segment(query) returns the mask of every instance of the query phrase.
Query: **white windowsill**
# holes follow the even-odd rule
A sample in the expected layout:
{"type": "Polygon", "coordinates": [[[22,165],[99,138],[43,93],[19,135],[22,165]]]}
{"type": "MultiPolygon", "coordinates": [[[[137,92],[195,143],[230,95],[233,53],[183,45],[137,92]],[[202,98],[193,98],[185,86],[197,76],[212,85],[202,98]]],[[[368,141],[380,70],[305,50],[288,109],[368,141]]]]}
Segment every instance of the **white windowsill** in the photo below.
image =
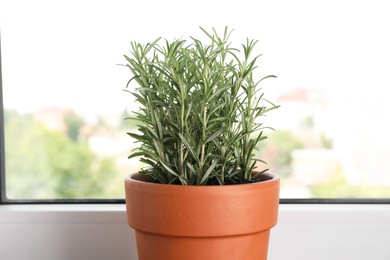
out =
{"type": "MultiPolygon", "coordinates": [[[[136,251],[134,233],[126,224],[125,205],[121,204],[73,204],[69,205],[0,205],[0,259],[8,260],[15,259],[21,260],[26,259],[103,259],[125,259],[136,260],[136,251]]],[[[390,205],[333,205],[281,204],[278,224],[271,233],[269,260],[284,260],[307,259],[326,260],[367,259],[386,260],[390,259],[390,249],[387,244],[390,239],[390,205]]]]}

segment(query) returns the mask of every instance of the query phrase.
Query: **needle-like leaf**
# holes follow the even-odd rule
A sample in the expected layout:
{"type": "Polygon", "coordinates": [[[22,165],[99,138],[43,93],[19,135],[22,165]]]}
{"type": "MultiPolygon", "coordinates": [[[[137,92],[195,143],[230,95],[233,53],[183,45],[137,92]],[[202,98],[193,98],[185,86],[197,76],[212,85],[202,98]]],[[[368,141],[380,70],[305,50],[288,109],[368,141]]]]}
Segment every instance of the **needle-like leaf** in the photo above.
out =
{"type": "Polygon", "coordinates": [[[141,157],[141,161],[151,167],[139,171],[153,181],[170,184],[197,185],[236,183],[248,182],[259,176],[251,174],[257,162],[264,162],[260,159],[254,159],[255,153],[259,148],[259,143],[266,138],[262,131],[269,128],[260,120],[264,115],[278,106],[263,98],[261,83],[274,75],[261,77],[258,81],[254,81],[259,55],[251,58],[257,41],[248,39],[240,48],[235,48],[229,40],[232,31],[226,27],[220,36],[214,27],[210,33],[201,27],[205,35],[205,41],[191,37],[187,40],[161,41],[160,37],[154,41],[144,45],[136,42],[131,42],[131,55],[125,55],[126,65],[132,74],[124,91],[132,94],[141,109],[128,118],[137,122],[139,133],[128,133],[139,145],[128,158],[141,157]]]}

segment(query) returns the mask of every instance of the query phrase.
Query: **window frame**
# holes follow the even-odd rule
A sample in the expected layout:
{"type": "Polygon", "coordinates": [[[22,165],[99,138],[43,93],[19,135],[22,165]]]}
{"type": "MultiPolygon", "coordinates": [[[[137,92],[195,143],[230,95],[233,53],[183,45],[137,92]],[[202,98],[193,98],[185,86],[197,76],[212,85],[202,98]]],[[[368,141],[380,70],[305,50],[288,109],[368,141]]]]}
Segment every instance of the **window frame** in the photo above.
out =
{"type": "MultiPolygon", "coordinates": [[[[1,32],[0,35],[0,205],[5,204],[119,204],[125,204],[125,198],[111,199],[54,199],[50,200],[34,199],[29,200],[23,199],[8,199],[6,195],[6,181],[5,158],[5,144],[4,121],[3,91],[2,74],[2,65],[1,32]]],[[[369,198],[280,198],[280,204],[390,204],[390,198],[377,198],[373,199],[369,198]]]]}
{"type": "Polygon", "coordinates": [[[3,98],[3,94],[2,73],[2,59],[1,38],[1,33],[0,35],[0,204],[3,204],[6,197],[5,184],[5,142],[4,137],[5,139],[4,128],[4,117],[3,98]]]}

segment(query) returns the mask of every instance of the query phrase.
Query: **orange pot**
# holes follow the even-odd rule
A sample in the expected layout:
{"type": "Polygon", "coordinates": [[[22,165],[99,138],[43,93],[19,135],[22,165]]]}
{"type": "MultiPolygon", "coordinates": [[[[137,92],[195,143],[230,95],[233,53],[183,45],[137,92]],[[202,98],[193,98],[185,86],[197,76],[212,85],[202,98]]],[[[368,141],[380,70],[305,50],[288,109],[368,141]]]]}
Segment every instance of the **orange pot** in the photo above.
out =
{"type": "Polygon", "coordinates": [[[133,174],[125,179],[127,216],[129,226],[135,229],[136,233],[137,247],[139,260],[266,260],[267,256],[270,228],[276,225],[277,221],[279,200],[279,177],[272,174],[264,174],[264,181],[251,184],[216,186],[189,186],[157,184],[145,182],[139,174],[133,174]]]}

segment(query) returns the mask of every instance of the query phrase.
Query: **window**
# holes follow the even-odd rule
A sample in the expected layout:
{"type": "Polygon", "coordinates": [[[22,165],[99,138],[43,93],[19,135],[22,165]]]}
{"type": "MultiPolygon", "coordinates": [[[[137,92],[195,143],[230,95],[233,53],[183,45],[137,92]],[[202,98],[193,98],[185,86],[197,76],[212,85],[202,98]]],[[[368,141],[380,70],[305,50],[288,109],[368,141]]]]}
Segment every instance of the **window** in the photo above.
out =
{"type": "Polygon", "coordinates": [[[390,197],[390,144],[388,114],[390,110],[386,95],[390,80],[387,74],[390,67],[390,37],[387,32],[390,19],[385,11],[385,4],[378,0],[361,2],[337,1],[257,1],[224,2],[198,1],[186,5],[181,1],[75,1],[7,1],[0,4],[3,129],[2,187],[3,197],[12,200],[123,199],[123,177],[139,168],[138,159],[126,160],[133,144],[126,132],[136,127],[124,119],[135,107],[130,96],[122,92],[130,76],[129,71],[117,64],[125,63],[122,54],[129,54],[129,41],[147,42],[161,36],[171,39],[192,36],[201,37],[200,26],[222,30],[226,25],[235,29],[232,40],[238,44],[248,37],[260,40],[256,50],[262,54],[260,74],[276,74],[279,79],[267,81],[264,85],[266,96],[282,106],[267,117],[267,124],[277,129],[266,133],[270,136],[258,155],[268,162],[268,167],[282,177],[281,197],[288,199],[307,199],[358,198],[381,199],[390,197]]]}

